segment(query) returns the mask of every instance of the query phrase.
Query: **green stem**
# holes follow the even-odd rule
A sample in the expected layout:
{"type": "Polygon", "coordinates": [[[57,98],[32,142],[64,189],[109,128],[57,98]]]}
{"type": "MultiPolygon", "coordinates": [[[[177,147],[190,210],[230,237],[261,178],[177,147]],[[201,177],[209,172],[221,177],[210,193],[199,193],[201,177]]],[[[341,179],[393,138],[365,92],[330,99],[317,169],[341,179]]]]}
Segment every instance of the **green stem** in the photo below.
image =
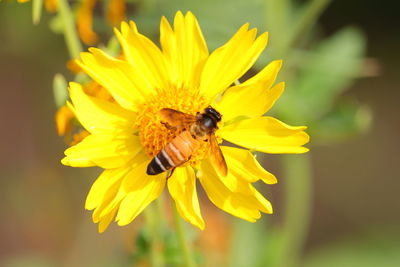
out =
{"type": "Polygon", "coordinates": [[[285,218],[283,226],[281,249],[278,258],[278,262],[277,266],[282,267],[288,267],[299,266],[299,263],[308,232],[311,213],[312,189],[311,158],[311,154],[306,154],[302,155],[286,155],[282,157],[282,161],[285,181],[285,218]]]}
{"type": "Polygon", "coordinates": [[[302,9],[299,16],[293,24],[292,23],[293,27],[289,35],[287,40],[279,51],[279,56],[286,56],[291,49],[304,35],[311,27],[315,25],[319,17],[329,4],[333,0],[310,0],[302,9]]]}
{"type": "Polygon", "coordinates": [[[67,47],[71,58],[74,59],[79,57],[79,54],[82,50],[82,46],[78,36],[73,15],[72,14],[71,9],[69,5],[67,0],[59,0],[58,3],[58,11],[61,17],[62,17],[64,29],[64,35],[66,42],[67,47]]]}
{"type": "Polygon", "coordinates": [[[151,205],[145,209],[145,216],[150,235],[151,239],[150,250],[150,261],[152,267],[161,267],[165,266],[164,262],[163,253],[162,226],[163,228],[163,217],[161,213],[162,202],[163,202],[162,196],[161,196],[155,200],[155,205],[151,205]]]}
{"type": "Polygon", "coordinates": [[[189,246],[185,237],[185,232],[183,223],[175,205],[173,205],[174,207],[174,211],[175,225],[178,239],[179,243],[184,259],[184,266],[187,267],[194,267],[196,266],[192,258],[191,252],[189,246]]]}

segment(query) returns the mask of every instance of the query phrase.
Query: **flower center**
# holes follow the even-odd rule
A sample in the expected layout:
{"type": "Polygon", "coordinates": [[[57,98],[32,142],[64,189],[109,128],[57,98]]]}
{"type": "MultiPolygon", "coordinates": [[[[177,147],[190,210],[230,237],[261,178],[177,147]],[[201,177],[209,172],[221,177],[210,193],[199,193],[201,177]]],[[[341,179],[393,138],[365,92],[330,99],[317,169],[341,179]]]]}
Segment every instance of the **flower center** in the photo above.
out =
{"type": "MultiPolygon", "coordinates": [[[[147,102],[143,103],[139,110],[136,125],[138,127],[140,140],[148,157],[153,157],[159,153],[162,149],[185,129],[189,129],[191,125],[182,125],[183,127],[175,128],[168,127],[160,122],[160,118],[159,111],[164,108],[169,108],[189,114],[194,115],[198,112],[202,112],[208,105],[203,97],[198,94],[198,92],[181,88],[173,87],[166,90],[158,89],[156,95],[149,97],[147,102]]],[[[200,140],[200,147],[192,155],[188,163],[195,167],[199,161],[203,159],[208,151],[209,143],[200,140]]]]}

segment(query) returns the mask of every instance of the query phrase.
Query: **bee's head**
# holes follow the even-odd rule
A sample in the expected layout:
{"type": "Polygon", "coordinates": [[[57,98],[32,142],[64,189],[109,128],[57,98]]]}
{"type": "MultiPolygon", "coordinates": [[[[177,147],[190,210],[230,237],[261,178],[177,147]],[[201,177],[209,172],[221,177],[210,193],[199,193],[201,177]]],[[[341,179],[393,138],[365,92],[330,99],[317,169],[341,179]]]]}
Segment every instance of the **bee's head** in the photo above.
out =
{"type": "Polygon", "coordinates": [[[217,122],[220,122],[221,121],[221,117],[222,117],[220,113],[210,106],[209,106],[204,110],[204,114],[205,114],[212,118],[217,122]]]}

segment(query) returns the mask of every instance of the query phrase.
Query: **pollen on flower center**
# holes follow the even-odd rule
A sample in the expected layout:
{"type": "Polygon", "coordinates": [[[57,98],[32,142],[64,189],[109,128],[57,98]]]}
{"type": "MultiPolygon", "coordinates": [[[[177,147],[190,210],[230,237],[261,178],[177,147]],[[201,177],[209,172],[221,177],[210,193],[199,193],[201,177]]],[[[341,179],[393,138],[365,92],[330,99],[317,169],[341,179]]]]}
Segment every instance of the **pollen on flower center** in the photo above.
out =
{"type": "MultiPolygon", "coordinates": [[[[148,98],[148,101],[142,104],[139,108],[137,120],[137,126],[139,130],[139,137],[147,155],[153,157],[159,153],[164,147],[183,131],[189,129],[190,125],[184,125],[183,127],[175,129],[173,128],[167,128],[160,120],[159,111],[164,108],[170,108],[189,114],[194,115],[198,112],[202,112],[208,105],[203,97],[198,94],[195,90],[187,90],[186,88],[174,87],[163,90],[164,89],[158,89],[155,95],[148,98]]],[[[208,150],[208,143],[201,141],[200,147],[192,156],[188,164],[195,166],[198,162],[198,161],[204,158],[208,150]]]]}

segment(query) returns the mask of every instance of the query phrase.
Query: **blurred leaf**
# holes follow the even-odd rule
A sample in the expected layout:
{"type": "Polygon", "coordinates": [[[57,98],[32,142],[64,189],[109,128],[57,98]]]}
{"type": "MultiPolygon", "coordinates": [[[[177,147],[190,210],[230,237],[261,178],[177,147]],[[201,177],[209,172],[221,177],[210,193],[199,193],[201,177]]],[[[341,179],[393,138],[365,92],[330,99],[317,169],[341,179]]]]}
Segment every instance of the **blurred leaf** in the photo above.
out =
{"type": "Polygon", "coordinates": [[[293,81],[289,83],[286,91],[278,105],[278,111],[285,117],[298,122],[308,122],[317,120],[331,109],[338,95],[348,88],[353,80],[359,75],[365,48],[365,38],[359,30],[349,27],[338,32],[331,37],[319,43],[315,49],[311,49],[313,52],[304,57],[299,67],[300,69],[293,81]]]}
{"type": "Polygon", "coordinates": [[[310,126],[309,131],[310,135],[313,136],[313,143],[329,142],[329,143],[341,141],[345,139],[359,134],[368,130],[371,124],[372,116],[370,109],[366,106],[361,106],[355,103],[347,103],[342,103],[319,120],[310,126]]]}
{"type": "Polygon", "coordinates": [[[306,258],[304,267],[353,267],[357,266],[370,267],[394,267],[399,266],[400,260],[400,236],[397,230],[387,231],[385,226],[373,235],[369,234],[361,236],[355,236],[349,237],[344,240],[338,241],[327,246],[312,251],[306,258]]]}
{"type": "Polygon", "coordinates": [[[181,249],[180,249],[177,237],[174,231],[166,227],[164,229],[165,250],[164,253],[166,263],[170,265],[171,266],[178,266],[182,264],[182,256],[181,249]]]}
{"type": "Polygon", "coordinates": [[[33,22],[36,26],[40,21],[42,12],[43,4],[43,0],[33,0],[32,5],[32,14],[33,22]]]}
{"type": "Polygon", "coordinates": [[[57,107],[59,107],[63,106],[68,98],[68,90],[67,83],[65,77],[61,74],[57,73],[54,77],[53,82],[53,91],[55,102],[57,107]]]}
{"type": "Polygon", "coordinates": [[[149,256],[150,252],[150,237],[147,228],[142,228],[138,233],[136,237],[135,244],[135,248],[134,252],[132,256],[132,261],[134,264],[139,262],[149,256]]]}
{"type": "MultiPolygon", "coordinates": [[[[167,266],[182,266],[182,255],[181,251],[176,234],[174,230],[167,226],[163,226],[161,230],[162,238],[161,236],[162,243],[163,255],[165,262],[167,266]]],[[[142,262],[147,262],[151,254],[151,236],[150,231],[152,230],[148,227],[143,227],[139,232],[136,237],[135,244],[135,249],[131,257],[131,262],[135,265],[142,262]]],[[[197,256],[196,260],[201,261],[201,257],[197,256]]]]}

